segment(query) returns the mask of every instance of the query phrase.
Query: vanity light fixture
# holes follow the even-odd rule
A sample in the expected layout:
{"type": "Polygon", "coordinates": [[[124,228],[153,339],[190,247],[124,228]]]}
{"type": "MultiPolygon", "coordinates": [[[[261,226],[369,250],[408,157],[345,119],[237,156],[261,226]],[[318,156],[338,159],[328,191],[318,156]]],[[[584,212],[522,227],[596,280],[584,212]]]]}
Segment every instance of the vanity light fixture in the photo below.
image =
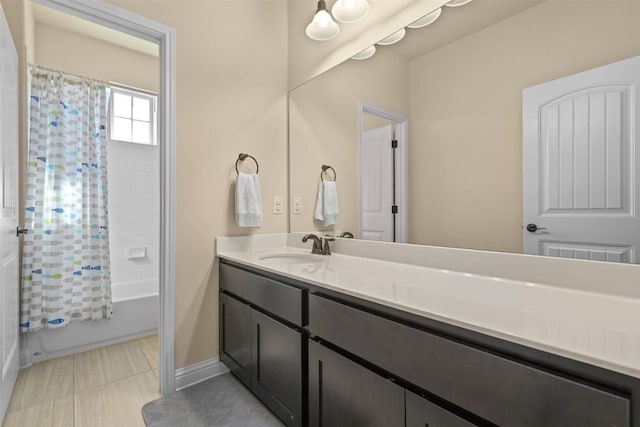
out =
{"type": "Polygon", "coordinates": [[[341,23],[351,23],[356,22],[364,18],[369,13],[369,5],[367,0],[337,0],[332,7],[332,13],[334,18],[341,23]]]}
{"type": "Polygon", "coordinates": [[[406,31],[403,27],[402,29],[379,41],[377,44],[382,46],[391,45],[398,42],[403,39],[406,33],[406,31]]]}
{"type": "Polygon", "coordinates": [[[375,54],[376,50],[376,49],[375,45],[373,45],[352,56],[351,59],[358,60],[363,60],[367,59],[371,57],[375,54]]]}
{"type": "Polygon", "coordinates": [[[309,38],[319,41],[325,41],[334,38],[339,32],[339,26],[333,19],[327,10],[326,4],[326,0],[319,0],[317,6],[317,10],[310,24],[306,28],[306,33],[309,38]]]}
{"type": "Polygon", "coordinates": [[[425,27],[431,24],[437,20],[440,16],[442,12],[442,7],[435,10],[408,25],[407,27],[412,29],[416,29],[425,27]]]}
{"type": "Polygon", "coordinates": [[[451,1],[445,4],[445,6],[452,7],[457,7],[465,5],[471,2],[473,0],[451,0],[451,1]]]}

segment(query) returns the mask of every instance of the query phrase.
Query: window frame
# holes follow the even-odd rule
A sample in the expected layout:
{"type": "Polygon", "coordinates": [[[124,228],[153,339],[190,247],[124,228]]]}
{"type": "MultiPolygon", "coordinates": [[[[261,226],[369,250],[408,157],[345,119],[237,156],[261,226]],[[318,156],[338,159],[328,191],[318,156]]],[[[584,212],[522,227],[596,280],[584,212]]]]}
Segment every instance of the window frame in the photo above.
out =
{"type": "MultiPolygon", "coordinates": [[[[119,142],[150,146],[157,146],[158,131],[157,128],[157,107],[158,97],[157,93],[118,84],[110,83],[109,86],[110,93],[108,110],[109,120],[108,132],[107,136],[109,141],[115,141],[119,142]],[[142,120],[137,120],[133,118],[133,103],[131,106],[131,118],[122,117],[114,115],[114,98],[116,93],[132,97],[132,104],[134,98],[149,100],[149,110],[150,143],[118,139],[113,137],[112,134],[116,117],[128,120],[132,123],[135,121],[146,123],[142,120]]],[[[133,138],[133,129],[132,131],[132,140],[133,138]]]]}

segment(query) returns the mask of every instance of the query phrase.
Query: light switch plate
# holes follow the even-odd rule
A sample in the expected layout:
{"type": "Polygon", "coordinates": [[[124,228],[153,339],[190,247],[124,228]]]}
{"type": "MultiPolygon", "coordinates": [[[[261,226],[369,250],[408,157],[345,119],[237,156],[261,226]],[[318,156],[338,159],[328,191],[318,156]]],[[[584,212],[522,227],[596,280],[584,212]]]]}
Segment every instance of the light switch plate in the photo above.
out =
{"type": "Polygon", "coordinates": [[[302,212],[302,198],[300,197],[294,197],[293,200],[293,214],[301,214],[302,212]]]}
{"type": "Polygon", "coordinates": [[[273,213],[276,214],[283,214],[282,197],[280,196],[274,196],[273,203],[273,213]]]}

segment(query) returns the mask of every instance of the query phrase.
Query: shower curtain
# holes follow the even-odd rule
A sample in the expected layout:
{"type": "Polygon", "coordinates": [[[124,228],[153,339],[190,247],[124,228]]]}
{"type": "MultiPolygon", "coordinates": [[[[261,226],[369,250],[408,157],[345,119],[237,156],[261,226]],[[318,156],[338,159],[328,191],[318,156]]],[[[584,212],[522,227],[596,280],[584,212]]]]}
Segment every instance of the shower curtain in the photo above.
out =
{"type": "Polygon", "coordinates": [[[25,225],[28,230],[23,247],[21,299],[21,331],[62,327],[72,322],[112,317],[108,224],[107,215],[107,152],[106,129],[109,91],[105,83],[38,67],[29,66],[29,122],[25,225]]]}

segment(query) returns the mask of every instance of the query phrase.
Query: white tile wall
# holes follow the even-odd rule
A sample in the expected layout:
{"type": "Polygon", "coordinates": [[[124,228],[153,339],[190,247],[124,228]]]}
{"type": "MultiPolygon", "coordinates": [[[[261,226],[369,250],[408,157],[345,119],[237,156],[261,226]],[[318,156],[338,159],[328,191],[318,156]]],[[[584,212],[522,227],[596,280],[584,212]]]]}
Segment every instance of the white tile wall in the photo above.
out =
{"type": "Polygon", "coordinates": [[[114,141],[110,141],[108,147],[108,200],[112,283],[121,283],[158,278],[159,254],[159,151],[158,146],[151,146],[114,141]],[[129,248],[147,246],[147,256],[142,259],[131,260],[127,259],[129,248]]]}

